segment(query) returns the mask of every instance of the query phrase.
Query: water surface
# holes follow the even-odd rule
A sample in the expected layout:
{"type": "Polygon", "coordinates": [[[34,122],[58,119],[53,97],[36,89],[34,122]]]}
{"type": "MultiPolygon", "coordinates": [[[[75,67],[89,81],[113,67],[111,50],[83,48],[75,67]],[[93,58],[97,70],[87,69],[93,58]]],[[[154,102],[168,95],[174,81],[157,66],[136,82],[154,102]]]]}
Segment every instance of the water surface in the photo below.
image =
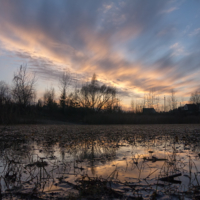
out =
{"type": "Polygon", "coordinates": [[[27,199],[48,199],[52,198],[57,199],[67,198],[82,199],[96,198],[103,199],[188,199],[196,198],[197,200],[200,196],[200,146],[199,142],[200,136],[200,125],[151,125],[117,126],[78,126],[68,125],[54,126],[30,125],[32,126],[21,126],[1,127],[0,142],[0,163],[1,185],[1,194],[3,198],[8,199],[12,197],[14,199],[22,198],[27,199]]]}

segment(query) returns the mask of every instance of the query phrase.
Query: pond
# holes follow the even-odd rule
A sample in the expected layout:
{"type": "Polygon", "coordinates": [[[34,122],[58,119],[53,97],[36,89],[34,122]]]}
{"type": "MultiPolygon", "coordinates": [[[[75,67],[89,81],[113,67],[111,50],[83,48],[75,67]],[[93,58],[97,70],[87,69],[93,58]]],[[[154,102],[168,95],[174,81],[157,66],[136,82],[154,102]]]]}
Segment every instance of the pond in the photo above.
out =
{"type": "Polygon", "coordinates": [[[77,125],[22,125],[20,126],[12,126],[0,127],[0,189],[0,199],[98,199],[200,199],[200,125],[133,125],[99,126],[77,125]]]}

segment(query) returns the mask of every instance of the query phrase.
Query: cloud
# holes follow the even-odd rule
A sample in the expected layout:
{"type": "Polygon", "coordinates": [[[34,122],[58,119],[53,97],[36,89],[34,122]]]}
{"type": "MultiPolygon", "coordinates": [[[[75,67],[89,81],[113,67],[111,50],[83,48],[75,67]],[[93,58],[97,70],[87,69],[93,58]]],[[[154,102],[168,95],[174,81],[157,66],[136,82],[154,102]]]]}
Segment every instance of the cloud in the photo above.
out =
{"type": "Polygon", "coordinates": [[[187,53],[182,45],[178,43],[176,43],[172,45],[171,44],[170,49],[174,50],[173,51],[172,56],[187,55],[189,54],[187,53]]]}
{"type": "Polygon", "coordinates": [[[190,36],[194,36],[200,34],[200,28],[195,29],[193,32],[192,32],[188,35],[190,36]]]}
{"type": "Polygon", "coordinates": [[[164,10],[160,13],[170,13],[178,9],[177,7],[172,7],[166,10],[164,10]]]}
{"type": "MultiPolygon", "coordinates": [[[[3,48],[15,53],[15,55],[27,61],[30,65],[32,70],[37,73],[44,79],[57,79],[64,70],[68,70],[81,81],[84,81],[94,73],[97,73],[100,80],[105,83],[111,84],[118,88],[122,96],[129,96],[147,92],[153,88],[157,88],[157,91],[161,93],[169,92],[173,87],[179,87],[183,90],[189,87],[184,80],[177,83],[177,79],[183,79],[188,80],[188,84],[193,85],[198,81],[187,78],[198,69],[200,61],[197,56],[198,52],[193,54],[197,49],[192,42],[187,46],[180,38],[179,29],[181,25],[168,17],[176,10],[181,11],[181,7],[172,2],[153,0],[149,2],[142,0],[135,1],[129,0],[125,1],[119,0],[114,1],[110,0],[95,1],[93,0],[64,0],[56,1],[50,0],[46,1],[36,0],[33,2],[30,0],[1,0],[0,15],[0,40],[3,45],[3,48]],[[170,14],[161,16],[160,12],[170,14]],[[191,52],[186,48],[190,46],[191,52]],[[191,66],[189,70],[187,63],[191,66]]],[[[197,28],[192,35],[198,34],[197,28]]]]}

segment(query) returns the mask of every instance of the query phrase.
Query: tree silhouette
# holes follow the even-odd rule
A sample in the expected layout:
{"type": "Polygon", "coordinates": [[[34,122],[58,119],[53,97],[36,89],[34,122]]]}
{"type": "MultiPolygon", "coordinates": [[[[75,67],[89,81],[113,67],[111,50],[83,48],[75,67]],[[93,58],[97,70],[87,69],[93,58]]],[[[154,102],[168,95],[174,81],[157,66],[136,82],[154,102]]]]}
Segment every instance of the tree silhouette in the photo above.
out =
{"type": "Polygon", "coordinates": [[[190,102],[194,104],[200,103],[200,89],[197,89],[197,90],[191,93],[190,102]]]}
{"type": "Polygon", "coordinates": [[[61,91],[60,100],[60,105],[64,113],[65,111],[65,109],[67,101],[67,89],[71,79],[70,76],[70,74],[68,73],[63,73],[62,77],[59,79],[60,86],[59,84],[59,86],[61,91]]]}
{"type": "Polygon", "coordinates": [[[112,108],[113,108],[115,103],[118,102],[116,98],[116,89],[110,86],[108,86],[104,84],[100,86],[100,85],[95,74],[92,77],[91,82],[84,85],[82,87],[78,93],[77,95],[77,99],[80,105],[80,106],[94,110],[99,111],[103,109],[112,108]]]}
{"type": "Polygon", "coordinates": [[[11,99],[9,86],[3,81],[0,81],[0,105],[2,105],[6,103],[6,101],[10,100],[11,99]]]}
{"type": "Polygon", "coordinates": [[[31,75],[27,70],[27,66],[20,66],[19,70],[14,74],[13,82],[14,86],[13,87],[12,94],[15,100],[19,105],[24,107],[24,108],[32,102],[35,97],[35,88],[34,88],[36,81],[35,75],[31,75]]]}
{"type": "Polygon", "coordinates": [[[51,109],[51,112],[55,104],[55,99],[54,101],[55,97],[55,91],[53,87],[49,88],[51,89],[46,89],[46,90],[43,96],[44,105],[48,107],[50,111],[51,109]]]}

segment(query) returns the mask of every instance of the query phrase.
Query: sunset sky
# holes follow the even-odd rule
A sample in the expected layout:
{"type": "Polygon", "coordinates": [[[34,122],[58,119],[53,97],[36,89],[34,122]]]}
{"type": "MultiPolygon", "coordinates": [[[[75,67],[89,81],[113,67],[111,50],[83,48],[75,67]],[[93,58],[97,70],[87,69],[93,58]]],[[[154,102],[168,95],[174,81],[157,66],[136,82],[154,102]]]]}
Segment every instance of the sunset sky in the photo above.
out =
{"type": "Polygon", "coordinates": [[[181,99],[188,100],[192,91],[196,90],[200,85],[200,0],[0,0],[0,80],[4,80],[11,85],[14,72],[18,69],[21,64],[27,64],[30,71],[35,72],[38,79],[37,84],[38,96],[39,98],[47,87],[54,86],[57,90],[58,78],[64,71],[70,71],[72,77],[71,88],[76,84],[78,88],[92,77],[93,73],[97,73],[97,78],[103,83],[115,86],[119,93],[122,104],[126,105],[130,104],[131,99],[140,99],[153,88],[162,98],[170,93],[171,89],[175,89],[177,98],[181,99]]]}

